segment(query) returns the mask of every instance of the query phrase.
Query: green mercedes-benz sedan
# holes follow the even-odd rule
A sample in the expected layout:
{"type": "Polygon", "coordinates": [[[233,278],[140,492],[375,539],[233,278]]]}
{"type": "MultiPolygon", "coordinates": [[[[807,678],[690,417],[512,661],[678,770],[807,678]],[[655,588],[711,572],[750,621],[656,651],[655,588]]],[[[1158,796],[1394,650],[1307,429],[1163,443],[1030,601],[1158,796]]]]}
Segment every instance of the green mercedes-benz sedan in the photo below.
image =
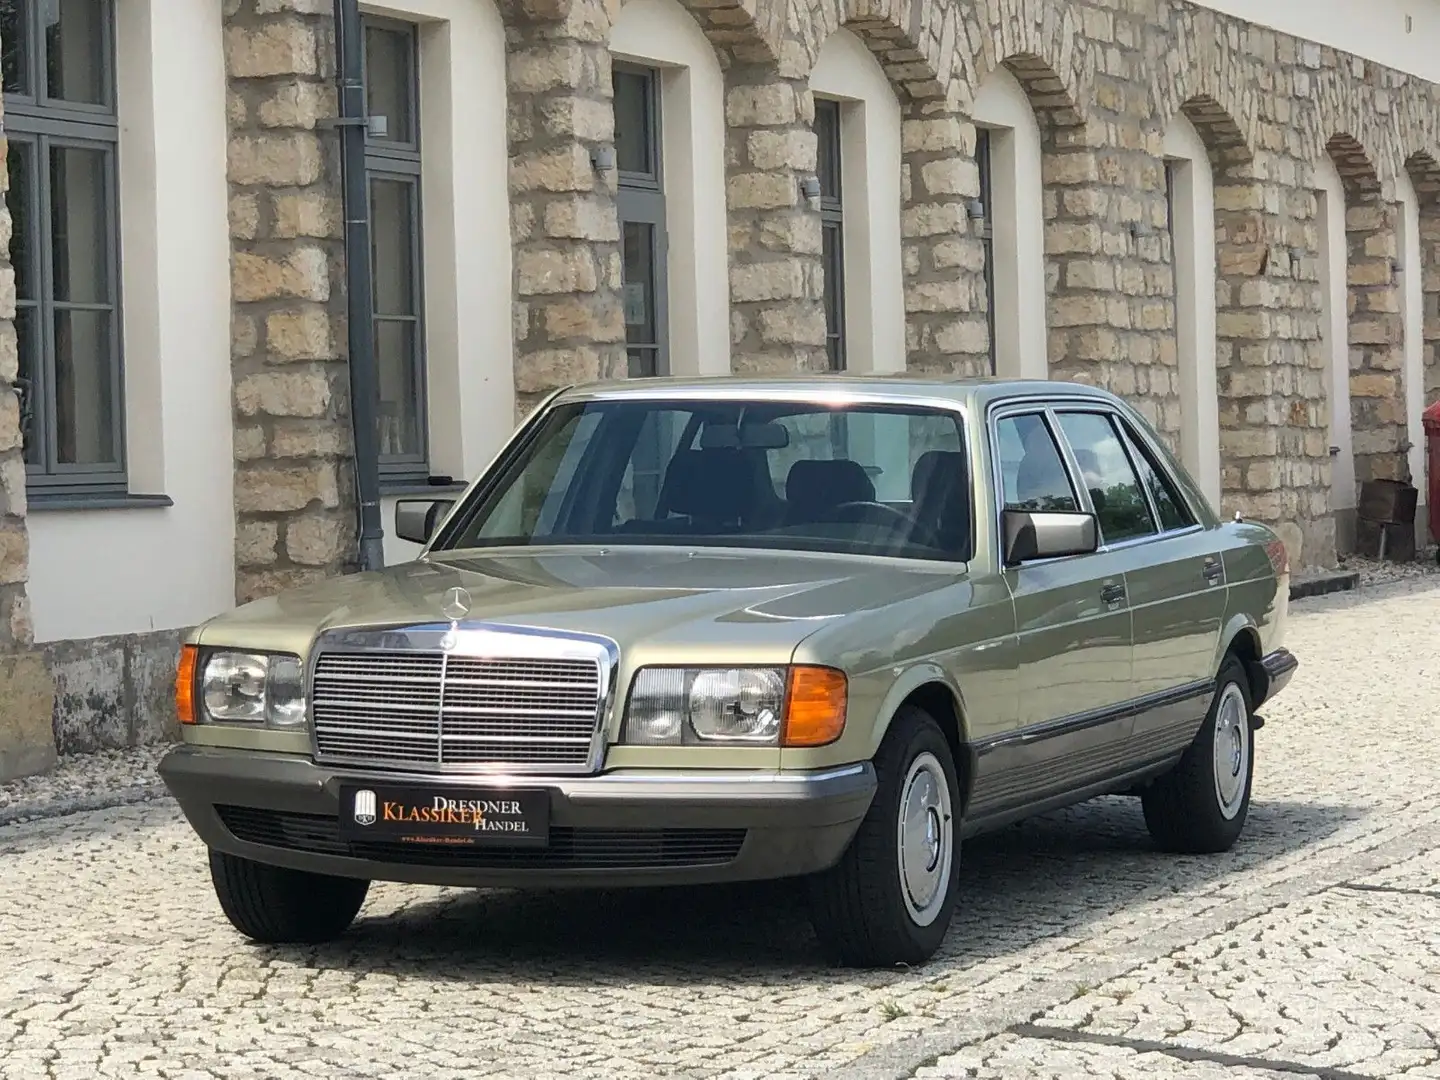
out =
{"type": "Polygon", "coordinates": [[[837,962],[865,965],[924,962],[942,942],[958,899],[962,839],[1099,794],[1138,795],[1155,843],[1174,852],[1225,852],[1241,834],[1249,806],[1258,707],[1286,685],[1298,661],[1282,647],[1290,571],[1283,543],[1264,525],[1223,520],[1139,413],[1107,392],[1066,383],[835,377],[642,380],[571,388],[546,399],[457,502],[400,502],[394,530],[424,547],[413,563],[309,586],[245,605],[197,628],[182,652],[176,690],[185,741],[162,760],[161,774],[206,846],[219,903],[236,928],[258,942],[321,941],[344,933],[374,880],[489,887],[632,886],[804,877],[818,938],[837,962]]]}

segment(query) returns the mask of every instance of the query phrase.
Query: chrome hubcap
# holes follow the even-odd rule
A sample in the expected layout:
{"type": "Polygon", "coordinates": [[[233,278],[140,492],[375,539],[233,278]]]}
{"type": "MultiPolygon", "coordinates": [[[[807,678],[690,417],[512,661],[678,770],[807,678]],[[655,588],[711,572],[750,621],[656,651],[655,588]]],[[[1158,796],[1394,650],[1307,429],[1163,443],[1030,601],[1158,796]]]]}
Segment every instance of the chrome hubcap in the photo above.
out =
{"type": "Polygon", "coordinates": [[[953,819],[949,785],[939,761],[931,753],[923,753],[912,762],[903,783],[897,836],[898,868],[902,890],[910,917],[919,925],[929,925],[938,915],[947,895],[953,858],[953,819]]]}
{"type": "Polygon", "coordinates": [[[1247,710],[1242,692],[1237,685],[1228,682],[1222,691],[1216,714],[1213,752],[1215,785],[1217,801],[1222,814],[1227,820],[1235,817],[1243,801],[1247,784],[1250,747],[1250,733],[1247,710]]]}

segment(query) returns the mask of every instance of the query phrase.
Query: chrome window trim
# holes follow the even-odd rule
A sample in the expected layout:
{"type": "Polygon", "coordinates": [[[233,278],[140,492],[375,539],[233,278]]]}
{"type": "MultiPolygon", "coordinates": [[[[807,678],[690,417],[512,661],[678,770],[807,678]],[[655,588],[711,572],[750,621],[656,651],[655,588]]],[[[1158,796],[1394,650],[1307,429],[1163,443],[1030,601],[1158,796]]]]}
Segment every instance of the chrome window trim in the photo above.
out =
{"type": "MultiPolygon", "coordinates": [[[[969,402],[964,397],[877,392],[847,384],[823,390],[796,385],[769,389],[749,384],[731,387],[695,385],[669,386],[639,379],[634,386],[570,387],[557,390],[528,416],[523,424],[458,499],[418,558],[439,560],[476,552],[495,553],[503,548],[438,547],[453,522],[459,522],[466,504],[486,497],[507,460],[525,438],[538,431],[551,411],[567,405],[614,401],[695,403],[708,401],[800,404],[887,405],[945,413],[954,417],[971,478],[972,513],[969,560],[808,551],[788,548],[716,548],[723,552],[748,551],[775,551],[786,554],[846,555],[868,559],[894,559],[908,566],[918,563],[960,567],[967,572],[978,551],[976,524],[982,503],[975,498],[983,476],[976,455],[978,447],[972,437],[969,402]]],[[[567,551],[587,547],[603,550],[632,547],[698,549],[706,545],[633,545],[598,544],[564,545],[567,551]]],[[[535,546],[522,549],[533,553],[535,546]]]]}
{"type": "MultiPolygon", "coordinates": [[[[1077,505],[1083,512],[1094,513],[1083,485],[1077,483],[1078,467],[1069,452],[1068,444],[1060,436],[1056,419],[1048,404],[1049,398],[1007,399],[993,403],[987,411],[986,434],[991,460],[990,476],[994,508],[992,552],[995,567],[999,573],[1018,572],[1022,567],[1005,565],[1003,551],[1003,516],[1005,509],[1004,480],[998,438],[998,424],[1003,420],[1022,415],[1040,415],[1055,444],[1077,505]]],[[[1021,565],[1042,565],[1063,560],[1084,557],[1080,555],[1067,555],[1053,558],[1031,560],[1021,565]]]]}
{"type": "MultiPolygon", "coordinates": [[[[1067,439],[1059,428],[1057,413],[1065,411],[1085,411],[1102,412],[1125,423],[1127,433],[1147,450],[1173,488],[1193,524],[1185,527],[1098,546],[1094,554],[1122,551],[1161,541],[1202,532],[1205,528],[1202,518],[1196,514],[1181,485],[1175,482],[1151,438],[1128,418],[1125,410],[1095,392],[1014,394],[990,402],[986,408],[985,439],[991,458],[990,478],[994,491],[994,537],[990,551],[1000,573],[1021,569],[1004,565],[1002,551],[1004,495],[996,426],[1000,420],[1015,415],[1042,413],[1059,448],[1077,503],[1088,513],[1095,513],[1088,491],[1078,481],[1079,471],[1067,439]]],[[[1063,559],[1084,558],[1081,554],[1033,560],[1023,565],[1042,565],[1063,559]]],[[[1146,498],[1158,528],[1159,520],[1147,491],[1146,498]]]]}
{"type": "MultiPolygon", "coordinates": [[[[603,768],[608,736],[615,710],[620,651],[617,641],[600,635],[468,620],[453,624],[445,622],[330,629],[316,636],[305,662],[305,685],[311,757],[317,764],[373,769],[392,775],[463,777],[595,775],[603,768]],[[314,675],[321,656],[329,652],[364,653],[392,656],[413,652],[441,653],[448,656],[525,660],[586,659],[596,662],[599,682],[593,730],[585,761],[581,766],[513,762],[448,764],[438,759],[432,769],[417,770],[414,763],[381,758],[337,757],[320,754],[314,711],[314,675]],[[452,649],[442,648],[442,639],[453,632],[458,636],[452,649]]],[[[442,663],[439,709],[443,717],[444,667],[442,663]]],[[[437,741],[443,736],[443,718],[437,728],[437,741]]],[[[436,743],[443,755],[443,740],[436,743]]]]}

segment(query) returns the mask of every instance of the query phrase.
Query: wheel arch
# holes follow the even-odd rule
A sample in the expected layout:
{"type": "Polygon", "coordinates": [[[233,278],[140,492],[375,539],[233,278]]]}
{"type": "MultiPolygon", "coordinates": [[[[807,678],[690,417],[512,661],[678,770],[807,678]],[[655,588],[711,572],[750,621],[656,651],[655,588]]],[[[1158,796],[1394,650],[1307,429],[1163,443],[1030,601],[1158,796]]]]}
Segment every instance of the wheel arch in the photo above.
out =
{"type": "Polygon", "coordinates": [[[1259,707],[1267,697],[1269,689],[1269,678],[1262,663],[1263,649],[1259,629],[1251,619],[1243,615],[1235,615],[1225,629],[1220,638],[1221,645],[1214,666],[1217,675],[1227,656],[1234,655],[1240,662],[1247,674],[1252,703],[1255,708],[1259,707]]]}
{"type": "Polygon", "coordinates": [[[876,729],[872,757],[900,709],[907,705],[919,708],[933,718],[940,727],[948,742],[959,774],[962,813],[967,804],[975,771],[974,751],[970,739],[963,694],[957,683],[938,665],[927,663],[910,668],[895,681],[883,702],[879,714],[884,720],[876,729]]]}

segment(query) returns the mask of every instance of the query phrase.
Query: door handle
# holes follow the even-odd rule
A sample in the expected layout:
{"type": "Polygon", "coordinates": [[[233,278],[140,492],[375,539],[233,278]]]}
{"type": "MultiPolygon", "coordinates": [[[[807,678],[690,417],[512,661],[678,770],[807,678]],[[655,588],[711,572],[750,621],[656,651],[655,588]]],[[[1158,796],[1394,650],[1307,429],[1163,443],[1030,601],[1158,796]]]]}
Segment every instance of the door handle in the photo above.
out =
{"type": "Polygon", "coordinates": [[[1224,573],[1223,566],[1220,561],[1213,558],[1207,558],[1202,569],[1202,575],[1207,582],[1212,585],[1217,583],[1222,580],[1224,573]]]}
{"type": "Polygon", "coordinates": [[[1125,599],[1126,593],[1125,586],[1121,584],[1108,584],[1101,588],[1100,596],[1103,602],[1109,604],[1117,603],[1125,599]]]}

